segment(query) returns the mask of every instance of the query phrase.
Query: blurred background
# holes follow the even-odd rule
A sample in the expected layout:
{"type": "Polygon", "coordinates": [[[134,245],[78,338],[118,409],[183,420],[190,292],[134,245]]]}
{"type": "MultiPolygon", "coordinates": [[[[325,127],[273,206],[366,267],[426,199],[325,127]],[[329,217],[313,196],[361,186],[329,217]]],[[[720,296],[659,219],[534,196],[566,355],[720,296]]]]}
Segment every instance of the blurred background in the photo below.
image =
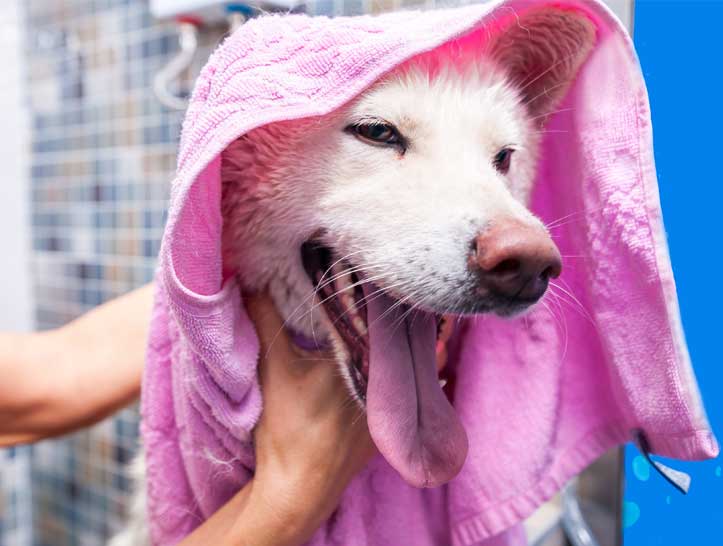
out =
{"type": "MultiPolygon", "coordinates": [[[[6,0],[0,3],[0,106],[4,115],[0,141],[0,244],[4,257],[0,273],[0,330],[30,330],[57,327],[99,304],[152,280],[183,114],[183,100],[210,52],[232,27],[254,12],[245,6],[222,1],[186,0],[6,0]]],[[[125,467],[137,449],[138,410],[130,408],[84,432],[26,447],[0,450],[0,546],[30,546],[101,545],[122,524],[130,486],[125,467]]],[[[633,447],[626,453],[627,489],[622,503],[622,457],[613,452],[583,477],[577,490],[598,542],[576,542],[550,530],[549,520],[557,520],[565,500],[560,497],[542,509],[529,525],[540,544],[613,545],[625,536],[627,544],[697,544],[671,536],[723,537],[723,510],[710,500],[721,497],[720,465],[715,461],[685,468],[694,475],[692,497],[682,498],[638,460],[633,447]],[[687,528],[680,536],[664,526],[687,528]]],[[[664,207],[681,240],[671,237],[675,271],[707,243],[699,237],[695,244],[683,243],[683,233],[690,233],[690,209],[675,212],[692,190],[690,177],[683,181],[686,193],[679,189],[675,147],[683,130],[702,130],[699,126],[681,127],[675,123],[696,123],[687,117],[681,121],[669,86],[673,84],[659,52],[681,44],[660,30],[671,24],[680,29],[680,18],[697,13],[688,2],[609,1],[629,29],[635,20],[637,42],[650,87],[657,137],[665,126],[667,173],[661,180],[664,207]]],[[[282,5],[281,9],[328,15],[371,13],[422,6],[435,7],[435,0],[318,0],[299,5],[282,5]]],[[[722,420],[713,389],[721,376],[713,364],[719,359],[704,351],[707,337],[701,334],[691,349],[714,426],[722,420]]],[[[686,297],[696,302],[699,277],[683,274],[681,290],[684,319],[689,335],[702,309],[686,305],[686,297]]],[[[709,20],[711,34],[690,39],[709,40],[713,52],[714,22],[723,16],[723,9],[710,3],[699,8],[718,10],[709,20]]],[[[688,168],[700,146],[699,138],[680,153],[688,168]]],[[[703,72],[691,71],[689,79],[705,77],[703,72]]],[[[695,103],[694,86],[686,96],[695,103]]],[[[705,186],[715,180],[696,180],[705,186]]],[[[706,222],[702,214],[692,221],[706,222]]]]}

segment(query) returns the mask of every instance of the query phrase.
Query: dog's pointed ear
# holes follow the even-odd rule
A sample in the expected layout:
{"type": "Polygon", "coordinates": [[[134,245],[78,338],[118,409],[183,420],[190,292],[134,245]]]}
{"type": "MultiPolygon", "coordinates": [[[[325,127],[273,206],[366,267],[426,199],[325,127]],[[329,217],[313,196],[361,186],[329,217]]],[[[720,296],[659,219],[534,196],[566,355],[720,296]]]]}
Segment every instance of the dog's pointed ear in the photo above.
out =
{"type": "Polygon", "coordinates": [[[594,24],[581,13],[554,7],[532,8],[516,18],[492,40],[490,51],[494,60],[504,70],[522,94],[522,99],[534,117],[544,123],[547,117],[564,97],[575,78],[579,69],[594,46],[596,36],[594,24]]]}

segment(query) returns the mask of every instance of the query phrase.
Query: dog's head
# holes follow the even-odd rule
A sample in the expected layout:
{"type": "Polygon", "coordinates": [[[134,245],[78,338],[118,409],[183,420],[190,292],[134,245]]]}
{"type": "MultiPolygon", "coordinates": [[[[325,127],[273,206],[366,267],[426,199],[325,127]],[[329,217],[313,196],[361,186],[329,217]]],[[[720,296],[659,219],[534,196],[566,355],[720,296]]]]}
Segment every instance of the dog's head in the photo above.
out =
{"type": "Polygon", "coordinates": [[[256,256],[252,261],[232,267],[257,268],[245,275],[262,279],[285,278],[274,299],[287,319],[303,330],[296,318],[314,284],[322,330],[332,337],[352,391],[361,402],[367,399],[371,432],[388,459],[416,467],[405,476],[417,484],[434,485],[455,474],[466,452],[437,385],[433,359],[436,328],[442,315],[492,312],[506,316],[522,311],[542,298],[550,280],[561,273],[561,257],[544,225],[526,208],[536,172],[539,144],[546,120],[564,95],[595,40],[593,24],[574,12],[543,8],[526,14],[485,45],[482,55],[456,43],[409,61],[345,107],[325,117],[276,124],[247,135],[227,153],[225,210],[227,247],[247,246],[241,254],[256,256]],[[414,433],[389,424],[389,408],[384,399],[399,399],[396,412],[417,412],[420,422],[414,433]],[[241,190],[233,186],[236,179],[256,180],[241,190]],[[415,345],[420,338],[430,338],[431,348],[415,345]],[[406,321],[412,310],[421,310],[423,317],[406,321]],[[450,439],[443,448],[438,445],[440,433],[450,439]],[[369,343],[374,335],[385,337],[385,342],[369,343]],[[390,357],[394,362],[375,364],[390,357]]]}

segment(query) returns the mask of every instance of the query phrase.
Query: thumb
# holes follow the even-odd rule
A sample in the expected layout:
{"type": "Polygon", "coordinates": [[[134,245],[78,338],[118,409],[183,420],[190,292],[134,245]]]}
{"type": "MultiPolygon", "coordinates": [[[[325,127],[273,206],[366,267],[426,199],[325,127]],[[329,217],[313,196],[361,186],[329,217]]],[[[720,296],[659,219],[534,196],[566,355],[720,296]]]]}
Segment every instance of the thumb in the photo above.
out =
{"type": "Polygon", "coordinates": [[[288,337],[286,333],[283,321],[276,309],[274,304],[270,297],[265,293],[256,293],[244,297],[244,302],[246,310],[256,330],[262,349],[262,358],[264,355],[264,348],[267,352],[278,341],[280,345],[288,345],[288,337]]]}
{"type": "Polygon", "coordinates": [[[308,372],[315,367],[313,359],[303,358],[290,339],[283,321],[270,297],[265,292],[246,296],[245,301],[246,310],[254,325],[259,341],[260,350],[259,359],[259,380],[265,392],[274,383],[279,392],[283,392],[296,386],[308,376],[308,372]]]}

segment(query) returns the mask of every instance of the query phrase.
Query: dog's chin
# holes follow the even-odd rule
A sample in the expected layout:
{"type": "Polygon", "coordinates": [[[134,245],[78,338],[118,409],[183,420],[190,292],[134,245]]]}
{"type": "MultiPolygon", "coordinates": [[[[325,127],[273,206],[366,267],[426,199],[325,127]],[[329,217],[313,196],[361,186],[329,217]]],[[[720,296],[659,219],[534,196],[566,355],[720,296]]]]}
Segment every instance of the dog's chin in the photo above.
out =
{"type": "MultiPolygon", "coordinates": [[[[509,297],[489,292],[481,294],[472,280],[466,296],[462,296],[458,293],[451,293],[446,297],[442,296],[436,301],[431,298],[416,307],[421,310],[441,316],[448,317],[469,317],[486,314],[490,314],[505,318],[514,318],[526,314],[543,298],[544,292],[538,297],[530,298],[509,297]]],[[[396,300],[408,300],[409,298],[402,294],[390,293],[391,297],[396,300]]]]}
{"type": "Polygon", "coordinates": [[[486,302],[471,312],[462,314],[475,315],[485,313],[489,313],[504,318],[515,318],[523,315],[532,310],[536,303],[538,303],[542,296],[533,299],[513,298],[493,295],[486,298],[486,302]]]}

